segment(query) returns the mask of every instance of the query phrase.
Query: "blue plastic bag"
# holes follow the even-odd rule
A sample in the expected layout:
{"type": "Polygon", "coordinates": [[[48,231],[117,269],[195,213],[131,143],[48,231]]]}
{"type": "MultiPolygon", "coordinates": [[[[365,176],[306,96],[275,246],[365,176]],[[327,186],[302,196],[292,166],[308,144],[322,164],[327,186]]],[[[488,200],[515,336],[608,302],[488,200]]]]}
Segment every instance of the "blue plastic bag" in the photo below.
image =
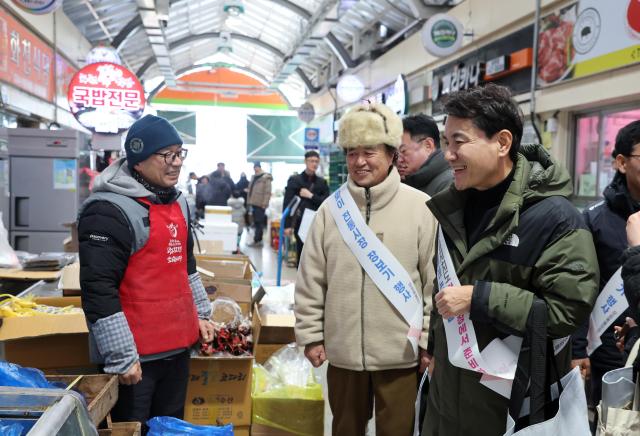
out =
{"type": "Polygon", "coordinates": [[[0,435],[5,436],[21,436],[23,433],[24,428],[21,425],[17,424],[13,424],[3,425],[3,423],[0,419],[0,435]]]}
{"type": "Polygon", "coordinates": [[[0,386],[22,387],[33,388],[58,388],[48,381],[40,370],[33,368],[23,367],[0,359],[0,386]]]}
{"type": "Polygon", "coordinates": [[[184,435],[211,436],[234,436],[233,427],[231,424],[223,426],[217,426],[195,425],[176,418],[163,416],[164,417],[155,417],[147,421],[149,428],[148,436],[173,436],[184,435]]]}

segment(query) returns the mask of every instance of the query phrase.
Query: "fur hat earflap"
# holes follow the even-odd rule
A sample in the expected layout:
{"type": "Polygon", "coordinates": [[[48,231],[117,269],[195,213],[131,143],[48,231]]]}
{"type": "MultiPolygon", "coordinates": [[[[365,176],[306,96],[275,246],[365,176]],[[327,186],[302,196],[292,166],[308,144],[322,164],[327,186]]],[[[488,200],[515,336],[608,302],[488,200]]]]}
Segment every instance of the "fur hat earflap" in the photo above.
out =
{"type": "Polygon", "coordinates": [[[344,149],[356,148],[360,146],[374,146],[380,144],[385,144],[397,148],[400,146],[403,132],[403,126],[401,118],[386,105],[379,103],[366,103],[353,108],[339,121],[338,143],[344,149]]]}

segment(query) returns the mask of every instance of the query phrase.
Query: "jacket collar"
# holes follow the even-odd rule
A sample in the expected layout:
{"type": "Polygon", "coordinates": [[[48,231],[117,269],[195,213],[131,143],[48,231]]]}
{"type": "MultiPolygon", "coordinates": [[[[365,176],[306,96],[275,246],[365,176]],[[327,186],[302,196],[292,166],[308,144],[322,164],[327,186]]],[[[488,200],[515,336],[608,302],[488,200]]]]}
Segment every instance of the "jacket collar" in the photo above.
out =
{"type": "Polygon", "coordinates": [[[445,171],[449,170],[449,165],[444,158],[444,154],[441,149],[436,149],[427,159],[424,163],[415,173],[405,177],[404,183],[414,188],[419,189],[427,185],[441,173],[445,171]]]}
{"type": "Polygon", "coordinates": [[[632,214],[640,209],[640,205],[632,199],[627,187],[626,176],[620,172],[616,172],[613,180],[605,189],[603,194],[609,208],[621,216],[626,219],[632,214]]]}
{"type": "MultiPolygon", "coordinates": [[[[396,194],[400,185],[400,177],[396,168],[392,167],[391,171],[384,181],[379,184],[372,187],[368,188],[371,202],[371,210],[376,210],[384,208],[393,198],[396,194]]],[[[366,209],[366,189],[355,184],[349,176],[347,182],[347,187],[359,209],[366,209]]]]}

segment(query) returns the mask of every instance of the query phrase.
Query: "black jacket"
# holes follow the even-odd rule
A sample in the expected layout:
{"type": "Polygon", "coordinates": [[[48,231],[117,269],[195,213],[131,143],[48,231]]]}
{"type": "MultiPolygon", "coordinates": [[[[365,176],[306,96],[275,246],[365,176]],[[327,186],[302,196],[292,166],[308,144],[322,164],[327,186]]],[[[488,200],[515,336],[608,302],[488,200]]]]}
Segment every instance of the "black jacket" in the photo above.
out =
{"type": "MultiPolygon", "coordinates": [[[[624,285],[625,295],[628,301],[632,318],[638,323],[640,323],[640,246],[636,246],[628,249],[623,253],[623,261],[622,276],[624,285]]],[[[628,353],[640,334],[640,327],[636,326],[629,331],[625,338],[625,351],[628,353]]],[[[633,363],[635,372],[640,372],[640,352],[633,363]]]]}
{"type": "Polygon", "coordinates": [[[214,206],[227,206],[227,201],[231,194],[231,190],[226,182],[219,177],[210,179],[209,184],[201,184],[196,187],[196,209],[201,210],[207,205],[214,206]]]}
{"type": "Polygon", "coordinates": [[[299,194],[301,188],[306,188],[313,193],[313,197],[309,199],[301,197],[301,201],[299,206],[296,211],[295,215],[287,217],[285,224],[285,228],[293,227],[296,234],[299,228],[302,216],[305,209],[317,210],[322,203],[329,195],[329,189],[326,180],[315,175],[309,176],[305,171],[300,174],[296,175],[290,177],[287,183],[284,196],[283,207],[287,207],[294,197],[299,194]]]}
{"type": "Polygon", "coordinates": [[[403,182],[408,185],[432,196],[448,187],[452,183],[453,175],[449,165],[444,158],[444,153],[439,148],[433,152],[422,166],[413,174],[406,177],[403,182]]]}
{"type": "MultiPolygon", "coordinates": [[[[604,200],[589,207],[583,213],[587,225],[591,231],[596,249],[600,271],[599,291],[600,293],[611,277],[622,265],[622,254],[627,247],[626,226],[626,221],[631,214],[638,210],[638,206],[631,198],[626,185],[626,179],[624,175],[617,172],[613,180],[604,192],[604,200]]],[[[624,363],[622,353],[616,348],[613,333],[613,325],[623,325],[627,316],[631,316],[628,311],[621,315],[601,337],[602,345],[595,350],[590,357],[591,365],[606,370],[610,370],[622,367],[624,363]]],[[[572,336],[572,347],[574,359],[587,357],[586,347],[587,343],[588,321],[572,336]]]]}

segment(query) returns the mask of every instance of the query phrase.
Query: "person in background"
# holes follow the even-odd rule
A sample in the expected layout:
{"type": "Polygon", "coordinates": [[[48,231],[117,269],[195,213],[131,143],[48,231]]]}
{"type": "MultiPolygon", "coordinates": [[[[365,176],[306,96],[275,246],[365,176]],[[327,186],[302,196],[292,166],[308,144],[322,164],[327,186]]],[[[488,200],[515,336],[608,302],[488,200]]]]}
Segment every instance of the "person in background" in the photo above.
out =
{"type": "MultiPolygon", "coordinates": [[[[623,344],[626,357],[638,339],[640,329],[637,324],[640,320],[640,211],[629,216],[626,227],[626,231],[629,248],[624,251],[622,259],[623,264],[622,269],[622,274],[625,296],[628,301],[631,315],[626,321],[631,327],[627,333],[623,340],[623,344]]],[[[638,353],[632,364],[634,371],[634,380],[636,380],[637,375],[640,370],[640,353],[638,353]]]]}
{"type": "Polygon", "coordinates": [[[243,232],[245,225],[245,212],[246,212],[244,199],[243,198],[238,190],[234,190],[231,197],[226,204],[232,208],[232,221],[238,225],[237,242],[237,246],[235,252],[236,254],[239,253],[239,248],[241,236],[243,232]]]}
{"type": "Polygon", "coordinates": [[[235,185],[231,177],[229,172],[225,168],[225,163],[221,162],[217,164],[217,169],[210,174],[210,179],[216,178],[220,178],[228,185],[230,194],[235,188],[235,185]]]}
{"type": "Polygon", "coordinates": [[[190,349],[198,340],[209,341],[213,340],[213,326],[210,320],[211,306],[196,267],[188,208],[183,194],[175,189],[187,151],[174,127],[164,118],[147,115],[131,125],[125,140],[126,157],[113,162],[96,180],[93,193],[81,207],[78,225],[82,306],[87,320],[92,361],[101,364],[104,372],[118,375],[119,385],[118,400],[110,415],[116,421],[138,421],[145,425],[148,419],[157,416],[171,416],[182,419],[183,415],[189,372],[190,349]]]}
{"type": "MultiPolygon", "coordinates": [[[[626,222],[632,214],[640,210],[640,163],[637,158],[640,154],[640,121],[635,121],[622,128],[617,134],[614,149],[616,172],[612,182],[604,189],[603,200],[585,209],[583,216],[592,236],[596,249],[600,273],[599,292],[601,292],[623,263],[622,256],[627,247],[626,222]]],[[[590,392],[592,406],[597,406],[601,398],[602,377],[606,372],[624,366],[625,360],[616,345],[616,340],[614,336],[615,326],[624,326],[626,318],[632,316],[628,310],[612,322],[610,327],[600,337],[602,344],[589,355],[587,353],[587,335],[589,327],[588,319],[572,337],[572,365],[581,367],[584,377],[589,377],[591,385],[590,392]]],[[[602,310],[596,306],[593,310],[602,310]]]]}
{"type": "Polygon", "coordinates": [[[397,166],[403,182],[432,196],[451,185],[453,174],[440,148],[440,133],[434,120],[429,116],[421,114],[404,117],[403,122],[404,129],[397,166]]]}
{"type": "Polygon", "coordinates": [[[195,195],[196,193],[196,187],[198,183],[198,178],[195,172],[190,172],[189,175],[187,182],[187,190],[190,195],[195,195]]]}
{"type": "Polygon", "coordinates": [[[417,375],[426,368],[427,323],[425,317],[429,312],[429,302],[435,276],[432,263],[437,224],[426,205],[427,195],[402,183],[393,162],[402,137],[402,120],[384,104],[373,103],[354,107],[340,121],[338,141],[346,156],[348,180],[342,187],[321,204],[307,238],[296,280],[295,294],[296,336],[298,345],[305,346],[305,355],[315,368],[328,361],[327,377],[329,403],[333,414],[332,435],[364,436],[369,418],[375,413],[376,433],[380,436],[410,436],[413,430],[417,375]],[[405,308],[413,311],[413,319],[407,321],[405,308]],[[391,299],[398,293],[405,296],[399,300],[391,299]]]}
{"type": "Polygon", "coordinates": [[[247,203],[251,208],[251,213],[253,217],[253,225],[255,230],[254,235],[253,242],[247,245],[254,247],[262,246],[263,232],[267,224],[266,210],[269,204],[271,193],[271,186],[273,178],[271,174],[264,172],[259,161],[254,164],[254,172],[248,190],[248,199],[247,203]]]}
{"type": "MultiPolygon", "coordinates": [[[[473,435],[503,435],[510,401],[498,391],[481,383],[481,369],[472,349],[485,350],[493,340],[513,335],[522,337],[531,327],[531,309],[535,295],[547,305],[547,339],[567,338],[588,318],[597,294],[598,270],[596,254],[592,239],[582,217],[568,199],[573,189],[568,172],[551,158],[541,145],[520,145],[523,129],[522,115],[508,88],[489,84],[450,94],[444,106],[447,115],[443,138],[446,145],[445,158],[454,172],[454,186],[436,194],[426,203],[439,222],[442,235],[438,243],[439,256],[433,261],[446,266],[447,251],[452,268],[441,279],[447,283],[446,275],[457,273],[460,286],[443,286],[434,296],[428,351],[434,366],[429,388],[427,409],[422,431],[424,436],[473,435]],[[468,313],[471,322],[458,321],[456,328],[447,321],[468,313]],[[449,359],[455,352],[461,359],[449,359]]],[[[570,349],[565,344],[554,357],[561,377],[570,371],[570,349]]],[[[528,350],[522,349],[520,358],[529,359],[528,350]]]]}
{"type": "Polygon", "coordinates": [[[326,180],[316,174],[320,161],[320,156],[317,151],[312,150],[305,153],[305,171],[300,174],[292,176],[289,179],[284,194],[283,207],[287,207],[296,195],[300,197],[301,201],[294,215],[288,216],[285,222],[285,234],[289,235],[294,234],[296,239],[296,248],[297,254],[296,261],[299,265],[303,244],[298,234],[303,214],[306,209],[316,210],[329,195],[329,189],[326,180]]]}
{"type": "Polygon", "coordinates": [[[244,226],[249,226],[248,210],[247,205],[247,201],[249,182],[244,172],[242,172],[239,181],[236,183],[235,188],[240,194],[244,201],[245,208],[244,221],[244,226]]]}

